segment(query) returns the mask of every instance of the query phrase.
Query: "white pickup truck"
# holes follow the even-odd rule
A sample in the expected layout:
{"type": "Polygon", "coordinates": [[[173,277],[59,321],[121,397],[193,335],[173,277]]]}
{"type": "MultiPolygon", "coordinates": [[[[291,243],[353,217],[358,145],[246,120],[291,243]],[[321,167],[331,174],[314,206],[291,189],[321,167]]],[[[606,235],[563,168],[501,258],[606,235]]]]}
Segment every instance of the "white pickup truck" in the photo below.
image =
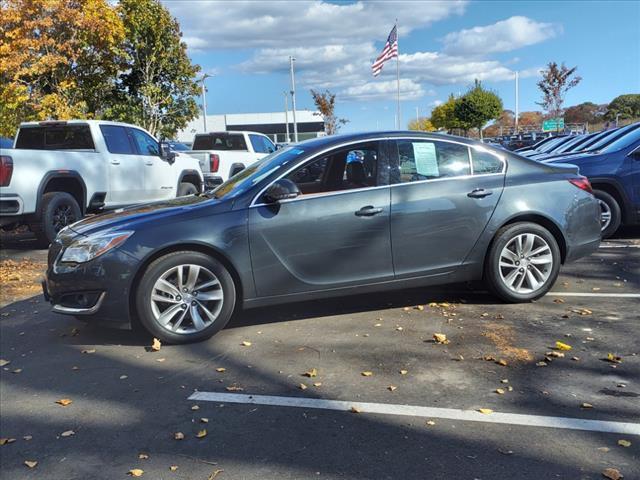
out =
{"type": "Polygon", "coordinates": [[[26,223],[36,235],[40,243],[48,245],[63,227],[78,220],[88,213],[130,205],[166,199],[201,192],[204,184],[203,176],[197,159],[184,155],[176,155],[141,128],[123,123],[89,120],[29,122],[21,125],[11,149],[1,148],[0,153],[0,225],[5,229],[26,223]]]}
{"type": "Polygon", "coordinates": [[[256,132],[244,131],[224,132],[212,132],[195,135],[192,150],[183,152],[198,159],[205,179],[206,186],[210,188],[218,185],[253,163],[276,150],[274,143],[266,135],[256,132]]]}

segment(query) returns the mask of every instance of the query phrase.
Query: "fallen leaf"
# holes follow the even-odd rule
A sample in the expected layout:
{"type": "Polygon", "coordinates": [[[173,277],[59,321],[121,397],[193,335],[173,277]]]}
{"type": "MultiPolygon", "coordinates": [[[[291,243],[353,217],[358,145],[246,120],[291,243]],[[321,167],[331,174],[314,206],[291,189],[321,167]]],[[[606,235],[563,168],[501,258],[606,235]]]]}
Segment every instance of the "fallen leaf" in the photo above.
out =
{"type": "Polygon", "coordinates": [[[0,367],[3,367],[11,363],[10,361],[4,359],[0,359],[0,367]]]}
{"type": "Polygon", "coordinates": [[[361,372],[361,375],[367,377],[372,376],[373,374],[373,372],[369,371],[365,371],[361,372]]]}
{"type": "Polygon", "coordinates": [[[477,411],[483,414],[489,414],[493,413],[493,410],[488,408],[481,408],[477,411]]]}
{"type": "Polygon", "coordinates": [[[128,471],[127,474],[133,477],[139,477],[143,476],[144,472],[142,469],[132,469],[128,471]]]}
{"type": "Polygon", "coordinates": [[[612,363],[621,363],[622,361],[621,357],[616,355],[612,353],[608,353],[607,356],[606,360],[612,363]]]}
{"type": "Polygon", "coordinates": [[[72,430],[67,430],[69,431],[65,431],[60,434],[61,437],[69,437],[75,435],[75,432],[72,430]]]}
{"type": "Polygon", "coordinates": [[[226,371],[226,368],[222,367],[218,367],[217,369],[216,367],[216,371],[220,373],[222,373],[226,371]]]}
{"type": "Polygon", "coordinates": [[[208,423],[209,421],[209,419],[205,417],[201,417],[203,418],[200,418],[200,422],[203,423],[208,423]]]}
{"type": "Polygon", "coordinates": [[[126,379],[129,377],[126,375],[121,375],[119,378],[122,380],[126,379]]]}
{"type": "Polygon", "coordinates": [[[574,361],[578,361],[581,359],[578,357],[574,357],[576,356],[572,357],[572,360],[574,361]]]}
{"type": "Polygon", "coordinates": [[[405,307],[404,306],[403,311],[408,312],[410,311],[410,308],[409,307],[405,307]]]}
{"type": "Polygon", "coordinates": [[[399,326],[395,329],[398,331],[403,331],[403,327],[401,326],[399,326]]]}
{"type": "Polygon", "coordinates": [[[541,367],[546,367],[548,364],[547,363],[543,361],[540,361],[536,363],[536,366],[541,367]]]}
{"type": "Polygon", "coordinates": [[[303,384],[305,383],[301,383],[300,382],[299,387],[301,390],[306,390],[308,388],[307,385],[303,384]]]}
{"type": "Polygon", "coordinates": [[[545,355],[549,357],[558,358],[564,358],[565,356],[565,354],[563,352],[555,351],[556,350],[548,352],[545,355]]]}
{"type": "Polygon", "coordinates": [[[174,435],[174,439],[177,440],[183,440],[185,437],[183,433],[181,432],[175,432],[174,435]]]}
{"type": "Polygon", "coordinates": [[[354,406],[352,406],[350,410],[353,413],[361,413],[362,411],[358,408],[354,406]]]}
{"type": "Polygon", "coordinates": [[[226,387],[226,390],[231,392],[238,391],[243,391],[243,388],[239,386],[234,384],[226,387]]]}
{"type": "Polygon", "coordinates": [[[513,387],[509,385],[507,388],[507,389],[509,392],[513,391],[513,387]]]}
{"type": "Polygon", "coordinates": [[[9,444],[14,442],[17,440],[14,438],[0,438],[0,446],[7,444],[9,444]]]}
{"type": "Polygon", "coordinates": [[[503,379],[502,378],[501,383],[505,384],[509,383],[509,380],[507,379],[503,379]]]}
{"type": "Polygon", "coordinates": [[[303,374],[303,376],[306,376],[310,378],[316,377],[318,372],[316,368],[313,368],[303,374]]]}
{"type": "Polygon", "coordinates": [[[501,388],[497,388],[495,391],[496,393],[501,395],[505,393],[505,390],[501,388]]]}
{"type": "Polygon", "coordinates": [[[572,312],[577,313],[581,315],[591,315],[593,312],[591,310],[584,308],[580,308],[582,309],[575,309],[571,310],[572,312]]]}
{"type": "Polygon", "coordinates": [[[177,471],[178,467],[177,465],[172,465],[169,467],[170,471],[174,472],[177,471]]]}
{"type": "Polygon", "coordinates": [[[630,441],[623,439],[621,439],[616,443],[620,446],[625,447],[629,447],[631,446],[631,442],[630,441]]]}
{"type": "Polygon", "coordinates": [[[398,388],[397,387],[393,385],[389,385],[387,388],[388,390],[393,392],[394,391],[398,388]]]}
{"type": "Polygon", "coordinates": [[[192,407],[191,405],[191,410],[194,411],[200,410],[198,409],[201,408],[197,405],[193,405],[192,407]]]}
{"type": "Polygon", "coordinates": [[[221,469],[216,469],[211,473],[207,479],[208,480],[214,480],[217,476],[219,474],[225,471],[221,469]]]}
{"type": "Polygon", "coordinates": [[[91,354],[96,352],[96,349],[85,349],[81,351],[81,353],[86,354],[91,354]]]}
{"type": "Polygon", "coordinates": [[[553,299],[554,303],[556,303],[560,304],[565,303],[564,299],[560,298],[553,299]]]}
{"type": "Polygon", "coordinates": [[[428,420],[427,422],[426,420],[426,425],[431,426],[435,425],[435,422],[432,420],[428,420]]]}
{"type": "Polygon", "coordinates": [[[207,430],[205,429],[203,429],[197,432],[199,433],[196,434],[196,438],[203,438],[207,436],[207,430]]]}
{"type": "Polygon", "coordinates": [[[149,457],[149,455],[147,453],[141,452],[138,454],[138,458],[142,460],[148,459],[149,457]]]}
{"type": "Polygon", "coordinates": [[[24,438],[23,439],[26,441],[30,441],[33,437],[30,435],[26,435],[22,437],[24,438]]]}
{"type": "Polygon", "coordinates": [[[424,310],[424,306],[422,305],[418,305],[414,308],[420,311],[423,311],[424,310]]]}
{"type": "Polygon", "coordinates": [[[323,384],[320,382],[315,382],[312,384],[316,387],[319,387],[323,384]]]}
{"type": "Polygon", "coordinates": [[[435,343],[440,344],[446,344],[450,343],[445,334],[439,333],[434,333],[433,336],[435,343]]]}
{"type": "Polygon", "coordinates": [[[401,370],[398,372],[402,375],[405,375],[409,372],[406,370],[401,370]]]}
{"type": "Polygon", "coordinates": [[[59,400],[58,400],[54,403],[56,403],[64,407],[65,407],[73,403],[72,399],[64,398],[59,400]]]}
{"type": "Polygon", "coordinates": [[[156,361],[159,362],[163,362],[167,359],[163,357],[164,358],[157,358],[156,361]]]}
{"type": "Polygon", "coordinates": [[[602,471],[602,475],[606,478],[610,480],[620,480],[624,478],[623,476],[618,469],[612,468],[608,468],[602,471]]]}
{"type": "Polygon", "coordinates": [[[244,341],[240,344],[243,346],[248,347],[252,345],[253,344],[249,341],[244,341]]]}
{"type": "Polygon", "coordinates": [[[593,405],[589,403],[585,402],[584,401],[581,405],[581,408],[588,409],[594,408],[593,407],[593,405]]]}
{"type": "Polygon", "coordinates": [[[556,340],[555,347],[557,350],[566,351],[570,350],[573,348],[571,346],[562,342],[556,340]]]}
{"type": "Polygon", "coordinates": [[[37,461],[31,460],[25,460],[24,463],[27,467],[31,469],[36,467],[38,463],[37,461]]]}
{"type": "Polygon", "coordinates": [[[500,360],[496,361],[496,364],[503,366],[507,366],[508,365],[507,361],[503,359],[498,359],[500,360]]]}
{"type": "Polygon", "coordinates": [[[18,374],[22,372],[22,369],[21,368],[17,368],[11,371],[13,372],[11,373],[18,374]]]}

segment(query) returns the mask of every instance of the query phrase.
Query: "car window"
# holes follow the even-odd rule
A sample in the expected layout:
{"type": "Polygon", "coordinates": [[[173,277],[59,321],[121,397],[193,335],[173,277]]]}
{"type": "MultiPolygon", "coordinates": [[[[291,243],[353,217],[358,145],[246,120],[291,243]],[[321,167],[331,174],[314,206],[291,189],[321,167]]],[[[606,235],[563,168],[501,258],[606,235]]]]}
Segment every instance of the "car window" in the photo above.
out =
{"type": "Polygon", "coordinates": [[[396,141],[399,165],[395,168],[399,171],[392,175],[392,183],[402,183],[466,175],[470,175],[470,167],[468,147],[455,143],[425,140],[400,140],[396,141]]]}
{"type": "Polygon", "coordinates": [[[100,129],[105,140],[108,152],[115,154],[134,154],[135,152],[125,127],[110,125],[101,125],[100,129]]]}
{"type": "Polygon", "coordinates": [[[316,194],[378,186],[377,176],[378,168],[379,142],[368,142],[368,143],[336,150],[301,166],[285,177],[296,183],[302,194],[316,194]]]}
{"type": "Polygon", "coordinates": [[[270,142],[267,138],[260,135],[256,135],[250,134],[249,137],[254,150],[257,153],[264,153],[268,154],[275,151],[275,147],[272,142],[270,142]]]}
{"type": "Polygon", "coordinates": [[[640,128],[637,128],[616,140],[601,150],[602,154],[603,153],[613,152],[627,147],[636,142],[640,139],[640,128]]]}
{"type": "Polygon", "coordinates": [[[243,134],[230,134],[223,132],[216,134],[212,134],[196,135],[193,146],[193,150],[212,150],[235,151],[247,151],[247,146],[243,134]]]}
{"type": "Polygon", "coordinates": [[[503,162],[495,155],[481,149],[472,148],[470,149],[472,157],[473,173],[475,175],[487,174],[502,173],[503,167],[503,162]]]}
{"type": "Polygon", "coordinates": [[[146,133],[140,130],[132,128],[133,129],[129,129],[132,135],[132,137],[137,147],[139,154],[147,156],[160,156],[160,150],[158,142],[152,137],[146,133]]]}
{"type": "Polygon", "coordinates": [[[16,148],[23,149],[52,150],[92,150],[95,149],[89,125],[67,125],[57,126],[22,127],[19,131],[16,143],[16,148]]]}

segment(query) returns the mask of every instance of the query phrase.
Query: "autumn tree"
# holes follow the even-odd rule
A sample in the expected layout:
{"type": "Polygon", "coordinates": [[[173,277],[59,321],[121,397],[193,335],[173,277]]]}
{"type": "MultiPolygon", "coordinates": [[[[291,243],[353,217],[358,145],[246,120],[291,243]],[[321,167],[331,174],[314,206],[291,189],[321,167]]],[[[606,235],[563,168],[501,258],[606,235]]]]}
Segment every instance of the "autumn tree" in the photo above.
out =
{"type": "Polygon", "coordinates": [[[336,95],[327,90],[325,92],[321,92],[311,89],[310,92],[317,109],[324,120],[325,131],[327,135],[332,135],[338,132],[342,125],[348,123],[348,120],[342,118],[338,118],[335,114],[335,101],[336,95]]]}
{"type": "Polygon", "coordinates": [[[526,111],[519,114],[519,126],[522,127],[526,126],[541,127],[543,120],[543,116],[541,112],[537,111],[526,111]]]}
{"type": "Polygon", "coordinates": [[[126,32],[124,47],[129,59],[128,67],[119,76],[105,113],[105,118],[133,123],[142,126],[154,135],[165,138],[172,137],[180,129],[185,127],[189,121],[198,115],[198,105],[195,99],[199,93],[199,87],[196,76],[201,67],[192,64],[187,54],[187,47],[181,38],[182,34],[178,22],[158,0],[120,0],[117,10],[126,32]]]}
{"type": "Polygon", "coordinates": [[[50,119],[91,118],[104,102],[123,63],[125,55],[122,46],[125,32],[120,18],[106,0],[1,0],[0,5],[0,135],[12,136],[21,121],[50,119]]]}
{"type": "Polygon", "coordinates": [[[484,129],[484,135],[489,136],[496,136],[505,133],[510,132],[509,128],[510,129],[514,127],[515,120],[514,117],[514,112],[510,110],[503,110],[498,118],[490,125],[484,129]]]}
{"type": "Polygon", "coordinates": [[[542,93],[542,101],[536,103],[545,109],[553,119],[560,119],[563,112],[563,106],[566,92],[580,83],[582,77],[575,75],[577,67],[567,68],[563,62],[560,66],[555,62],[550,62],[545,70],[542,71],[542,79],[536,84],[542,93]]]}
{"type": "Polygon", "coordinates": [[[564,113],[564,119],[566,124],[576,124],[595,123],[600,120],[603,113],[602,107],[592,102],[586,102],[573,106],[567,108],[564,113]]]}
{"type": "Polygon", "coordinates": [[[408,127],[409,130],[418,131],[423,131],[428,132],[435,131],[436,129],[428,118],[424,117],[420,117],[409,122],[408,127]]]}
{"type": "Polygon", "coordinates": [[[472,126],[478,129],[481,139],[483,138],[482,129],[487,122],[498,118],[502,112],[503,106],[502,101],[496,93],[483,88],[480,81],[476,80],[474,86],[470,88],[468,92],[455,103],[454,114],[459,121],[472,126]]]}

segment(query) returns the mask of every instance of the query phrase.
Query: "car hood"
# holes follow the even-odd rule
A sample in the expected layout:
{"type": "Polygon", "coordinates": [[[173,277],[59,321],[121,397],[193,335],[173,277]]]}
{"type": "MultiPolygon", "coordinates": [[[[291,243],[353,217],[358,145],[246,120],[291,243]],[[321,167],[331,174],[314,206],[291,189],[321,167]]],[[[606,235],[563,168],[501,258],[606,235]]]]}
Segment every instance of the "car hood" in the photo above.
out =
{"type": "Polygon", "coordinates": [[[88,217],[67,227],[73,232],[82,235],[89,235],[102,230],[113,229],[123,229],[130,228],[134,229],[141,224],[151,221],[156,222],[162,219],[179,215],[198,215],[204,213],[215,213],[219,210],[225,208],[229,202],[222,201],[203,195],[193,195],[124,208],[117,209],[109,212],[88,217]]]}

